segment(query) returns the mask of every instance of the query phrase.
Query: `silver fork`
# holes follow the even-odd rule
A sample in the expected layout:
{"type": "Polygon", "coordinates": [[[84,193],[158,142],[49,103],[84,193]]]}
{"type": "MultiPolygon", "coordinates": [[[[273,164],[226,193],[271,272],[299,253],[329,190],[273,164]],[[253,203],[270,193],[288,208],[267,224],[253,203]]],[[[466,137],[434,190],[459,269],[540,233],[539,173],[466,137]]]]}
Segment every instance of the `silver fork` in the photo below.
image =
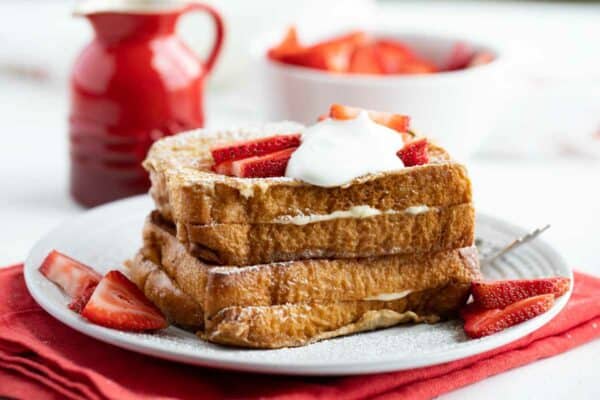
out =
{"type": "Polygon", "coordinates": [[[480,266],[483,267],[492,263],[497,259],[503,256],[526,243],[531,241],[540,235],[552,226],[548,224],[544,226],[537,228],[526,234],[514,240],[499,250],[492,254],[480,260],[480,266]]]}

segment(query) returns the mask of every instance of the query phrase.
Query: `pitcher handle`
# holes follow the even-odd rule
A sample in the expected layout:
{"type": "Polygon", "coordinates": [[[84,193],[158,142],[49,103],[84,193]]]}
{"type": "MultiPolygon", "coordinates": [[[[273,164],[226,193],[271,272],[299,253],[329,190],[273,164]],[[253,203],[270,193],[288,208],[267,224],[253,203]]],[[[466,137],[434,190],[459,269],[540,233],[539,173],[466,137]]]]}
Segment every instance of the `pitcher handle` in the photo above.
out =
{"type": "Polygon", "coordinates": [[[193,11],[199,11],[208,13],[214,22],[215,28],[215,39],[211,50],[210,50],[208,58],[205,60],[204,65],[205,73],[208,75],[211,71],[222,49],[223,42],[225,35],[225,24],[221,15],[216,9],[208,5],[200,3],[191,3],[185,8],[184,12],[193,11]]]}

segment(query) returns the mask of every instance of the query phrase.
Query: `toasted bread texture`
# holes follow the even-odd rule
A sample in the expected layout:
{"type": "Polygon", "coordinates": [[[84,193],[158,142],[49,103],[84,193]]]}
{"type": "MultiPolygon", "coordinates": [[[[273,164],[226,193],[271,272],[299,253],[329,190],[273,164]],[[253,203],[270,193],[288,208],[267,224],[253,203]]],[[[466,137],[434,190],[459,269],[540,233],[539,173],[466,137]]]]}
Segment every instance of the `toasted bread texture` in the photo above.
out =
{"type": "Polygon", "coordinates": [[[248,347],[271,348],[302,345],[325,338],[388,326],[409,320],[420,321],[432,321],[452,315],[464,303],[471,281],[480,277],[475,248],[448,250],[434,253],[402,255],[356,259],[315,259],[241,267],[223,267],[206,264],[187,252],[185,247],[174,237],[174,229],[167,224],[159,225],[150,217],[144,226],[144,246],[136,257],[128,263],[131,277],[152,301],[174,322],[184,326],[197,328],[205,339],[219,343],[248,347]]]}
{"type": "Polygon", "coordinates": [[[433,144],[429,146],[430,163],[387,173],[373,174],[356,179],[341,187],[323,188],[289,178],[240,178],[221,175],[212,172],[210,168],[213,162],[209,148],[239,140],[282,134],[299,132],[304,128],[296,124],[283,123],[254,128],[218,131],[198,130],[163,139],[153,145],[144,163],[144,167],[149,171],[152,182],[151,193],[158,209],[164,217],[176,223],[193,224],[242,224],[271,223],[280,218],[302,215],[327,214],[357,206],[367,206],[380,210],[404,210],[413,206],[425,205],[431,207],[452,206],[471,202],[471,185],[464,166],[453,161],[443,149],[433,144]]]}
{"type": "Polygon", "coordinates": [[[426,253],[472,246],[474,238],[475,216],[471,202],[457,205],[435,208],[428,208],[417,214],[404,211],[357,218],[337,218],[305,224],[288,223],[242,224],[219,224],[201,225],[177,223],[177,236],[187,247],[189,252],[202,259],[216,264],[233,265],[250,265],[280,261],[316,258],[345,258],[368,257],[419,252],[426,253]]]}

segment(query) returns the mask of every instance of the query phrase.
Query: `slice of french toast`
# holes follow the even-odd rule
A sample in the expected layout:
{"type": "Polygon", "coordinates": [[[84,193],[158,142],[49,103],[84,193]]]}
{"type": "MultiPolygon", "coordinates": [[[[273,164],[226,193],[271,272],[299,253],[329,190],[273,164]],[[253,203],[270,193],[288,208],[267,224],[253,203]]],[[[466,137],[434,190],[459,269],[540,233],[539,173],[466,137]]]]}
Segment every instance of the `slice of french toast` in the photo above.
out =
{"type": "Polygon", "coordinates": [[[200,334],[208,340],[219,343],[250,347],[270,348],[301,345],[325,338],[393,325],[408,320],[433,320],[453,315],[464,302],[471,282],[480,276],[476,251],[473,247],[423,254],[397,255],[381,257],[356,259],[315,259],[241,267],[223,267],[207,264],[188,253],[183,245],[175,238],[173,227],[165,223],[159,224],[149,216],[144,228],[144,245],[136,257],[128,263],[131,277],[150,299],[175,323],[201,330],[200,334]]]}
{"type": "Polygon", "coordinates": [[[152,182],[151,194],[158,209],[164,217],[176,223],[191,224],[241,224],[272,223],[283,218],[314,215],[325,215],[359,206],[367,206],[380,211],[394,210],[399,211],[416,206],[441,207],[454,206],[471,202],[471,184],[465,168],[460,164],[452,160],[445,150],[433,144],[429,145],[429,163],[385,173],[373,174],[358,178],[343,186],[326,188],[312,185],[290,178],[283,177],[265,178],[241,178],[222,175],[210,171],[213,161],[210,149],[216,146],[243,140],[281,134],[297,133],[303,129],[301,125],[290,123],[279,123],[254,128],[227,130],[197,130],[162,139],[152,146],[143,165],[149,171],[152,182]]]}
{"type": "Polygon", "coordinates": [[[417,208],[416,212],[410,211],[392,212],[371,216],[333,218],[315,222],[303,223],[309,218],[299,218],[301,223],[285,221],[267,224],[213,224],[205,225],[177,223],[177,235],[180,241],[185,244],[190,253],[208,262],[226,265],[250,265],[283,261],[316,258],[343,258],[370,257],[397,254],[426,253],[471,246],[474,240],[475,214],[471,202],[452,206],[431,208],[427,207],[417,208]]]}

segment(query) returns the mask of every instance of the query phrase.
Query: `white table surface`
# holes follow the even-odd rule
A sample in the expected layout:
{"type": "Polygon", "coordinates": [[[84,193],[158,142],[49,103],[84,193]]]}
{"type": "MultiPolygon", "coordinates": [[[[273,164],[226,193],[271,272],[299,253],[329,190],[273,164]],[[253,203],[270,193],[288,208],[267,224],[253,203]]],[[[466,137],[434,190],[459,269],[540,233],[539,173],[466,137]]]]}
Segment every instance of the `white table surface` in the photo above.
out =
{"type": "MultiPolygon", "coordinates": [[[[3,127],[0,149],[0,219],[5,226],[0,232],[0,266],[22,261],[35,240],[62,221],[85,211],[70,200],[67,190],[67,170],[66,121],[68,106],[64,81],[36,82],[0,74],[0,115],[3,127]]],[[[600,163],[590,158],[563,158],[544,152],[512,158],[490,157],[496,148],[492,137],[486,149],[468,163],[474,186],[476,206],[481,210],[529,228],[548,223],[553,225],[543,237],[558,249],[574,268],[600,276],[599,238],[600,234],[600,163]]],[[[490,35],[503,28],[501,22],[512,21],[512,30],[523,33],[527,26],[538,49],[550,48],[553,43],[567,47],[564,38],[556,29],[562,27],[570,42],[580,40],[592,43],[591,33],[598,33],[592,27],[600,26],[600,7],[534,6],[523,11],[522,5],[497,5],[484,7],[469,3],[457,8],[435,2],[431,5],[412,4],[399,11],[395,6],[387,6],[386,18],[390,20],[392,10],[408,25],[418,25],[424,14],[430,13],[438,28],[448,25],[459,31],[472,21],[482,33],[490,35]],[[478,14],[497,19],[496,24],[478,25],[478,14]],[[455,15],[449,23],[442,15],[455,15]]],[[[564,354],[504,373],[441,397],[445,399],[486,398],[537,399],[591,399],[600,397],[599,375],[596,360],[600,358],[600,340],[564,354]]],[[[577,80],[564,82],[561,87],[581,87],[581,76],[591,79],[583,86],[599,88],[600,66],[597,49],[577,60],[577,50],[569,47],[568,53],[576,59],[560,57],[564,67],[553,72],[555,77],[566,71],[576,71],[577,80]]],[[[237,97],[238,104],[231,104],[232,93],[223,91],[209,94],[208,119],[212,127],[230,121],[231,109],[244,109],[244,98],[237,97]]],[[[589,91],[573,98],[586,100],[582,106],[599,110],[598,94],[589,91]]],[[[529,143],[548,144],[543,137],[529,143]]],[[[513,136],[530,134],[516,130],[513,136]]],[[[504,138],[495,137],[496,142],[507,142],[504,138]]]]}

